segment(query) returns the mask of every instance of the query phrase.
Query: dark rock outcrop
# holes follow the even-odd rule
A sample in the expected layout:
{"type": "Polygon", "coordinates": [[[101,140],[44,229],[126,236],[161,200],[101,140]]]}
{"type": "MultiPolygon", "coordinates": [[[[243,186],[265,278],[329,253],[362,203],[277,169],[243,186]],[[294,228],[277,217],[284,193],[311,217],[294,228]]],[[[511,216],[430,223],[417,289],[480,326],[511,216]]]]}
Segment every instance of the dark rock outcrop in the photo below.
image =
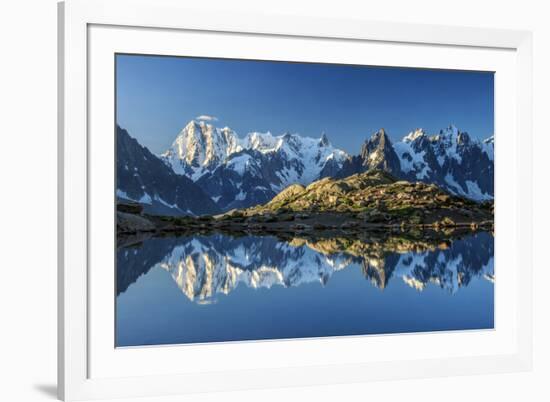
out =
{"type": "Polygon", "coordinates": [[[178,175],[157,157],[131,137],[126,130],[117,126],[117,175],[116,179],[117,191],[117,198],[137,202],[143,206],[145,212],[153,214],[170,215],[177,215],[190,214],[194,215],[213,214],[219,212],[218,207],[200,187],[187,177],[178,175]]]}

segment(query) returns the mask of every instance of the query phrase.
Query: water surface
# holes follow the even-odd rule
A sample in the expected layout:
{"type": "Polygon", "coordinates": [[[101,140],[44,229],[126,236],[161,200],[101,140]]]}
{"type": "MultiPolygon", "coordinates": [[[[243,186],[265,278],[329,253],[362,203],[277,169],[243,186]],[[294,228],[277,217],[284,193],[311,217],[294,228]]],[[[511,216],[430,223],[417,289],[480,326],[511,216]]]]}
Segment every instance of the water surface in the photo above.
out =
{"type": "Polygon", "coordinates": [[[300,239],[282,240],[272,236],[234,236],[220,234],[151,238],[134,245],[117,248],[116,346],[131,346],[271,339],[494,328],[494,240],[490,233],[481,232],[440,244],[387,240],[362,243],[358,240],[339,237],[317,240],[300,239]]]}

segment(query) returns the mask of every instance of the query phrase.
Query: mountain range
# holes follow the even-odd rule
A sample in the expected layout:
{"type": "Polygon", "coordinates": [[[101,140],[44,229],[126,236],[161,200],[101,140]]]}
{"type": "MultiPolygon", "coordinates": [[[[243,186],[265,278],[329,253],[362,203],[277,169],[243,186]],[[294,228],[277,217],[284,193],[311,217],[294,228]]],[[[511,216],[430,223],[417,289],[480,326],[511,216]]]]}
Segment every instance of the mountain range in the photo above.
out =
{"type": "MultiPolygon", "coordinates": [[[[149,201],[150,210],[163,209],[155,213],[165,213],[167,207],[171,214],[210,214],[267,203],[281,191],[292,184],[306,185],[325,177],[342,178],[358,173],[374,170],[383,170],[400,179],[435,184],[451,193],[479,201],[493,199],[494,157],[494,137],[481,141],[451,126],[431,136],[421,129],[414,130],[400,141],[393,143],[383,128],[367,139],[356,155],[351,155],[333,146],[324,133],[319,139],[287,133],[276,136],[269,133],[251,133],[241,139],[230,127],[218,128],[207,122],[191,120],[179,133],[168,150],[156,157],[135,141],[134,147],[141,157],[122,152],[117,152],[117,195],[140,202],[149,201]],[[147,184],[141,181],[149,163],[160,177],[147,184]],[[139,170],[138,177],[124,173],[135,168],[139,170]],[[182,179],[177,183],[173,182],[176,177],[182,179]],[[159,168],[159,161],[166,169],[159,168]]],[[[125,130],[118,128],[117,135],[123,133],[129,137],[125,130]]]]}
{"type": "Polygon", "coordinates": [[[334,174],[342,167],[348,156],[345,152],[333,147],[325,136],[315,139],[288,133],[275,137],[270,133],[251,133],[241,140],[233,130],[226,127],[220,129],[204,122],[190,121],[176,137],[171,147],[160,156],[176,173],[183,174],[193,179],[217,204],[224,211],[265,203],[272,199],[276,194],[291,184],[298,183],[306,185],[325,175],[334,174]]]}
{"type": "Polygon", "coordinates": [[[494,281],[493,236],[487,233],[478,233],[468,237],[453,241],[450,247],[444,243],[439,247],[389,239],[382,243],[362,244],[357,249],[351,241],[341,241],[330,239],[314,241],[296,238],[289,242],[281,241],[272,236],[249,236],[233,237],[220,234],[173,238],[152,238],[141,243],[140,247],[118,248],[117,293],[122,293],[141,276],[154,267],[166,270],[183,293],[191,300],[201,303],[210,301],[220,294],[228,294],[240,285],[252,288],[270,288],[274,286],[292,287],[315,283],[326,284],[335,273],[347,268],[360,267],[363,276],[375,286],[384,289],[392,278],[399,278],[412,288],[420,291],[432,284],[453,293],[466,286],[476,277],[494,281]]]}

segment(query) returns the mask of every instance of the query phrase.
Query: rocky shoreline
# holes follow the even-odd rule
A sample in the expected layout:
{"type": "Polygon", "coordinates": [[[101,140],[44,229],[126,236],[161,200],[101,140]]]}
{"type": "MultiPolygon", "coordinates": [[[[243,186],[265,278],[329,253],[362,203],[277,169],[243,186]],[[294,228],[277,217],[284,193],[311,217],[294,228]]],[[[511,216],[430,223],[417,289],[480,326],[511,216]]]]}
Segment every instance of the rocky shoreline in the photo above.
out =
{"type": "Polygon", "coordinates": [[[493,232],[493,221],[469,222],[451,222],[449,221],[421,224],[399,222],[374,223],[365,221],[351,215],[329,214],[309,216],[302,214],[289,221],[275,219],[271,216],[257,216],[250,219],[239,217],[201,217],[197,218],[139,215],[117,212],[117,219],[123,218],[125,226],[117,225],[117,247],[140,242],[147,238],[162,236],[177,236],[208,235],[216,233],[227,234],[238,237],[250,235],[263,236],[274,236],[282,240],[293,241],[297,238],[310,242],[322,242],[328,239],[351,239],[366,244],[373,242],[387,242],[391,239],[401,239],[398,241],[417,245],[421,242],[430,245],[440,245],[457,238],[480,231],[493,232]],[[133,215],[138,226],[130,226],[128,217],[133,215]],[[147,225],[142,224],[146,221],[147,225]]]}

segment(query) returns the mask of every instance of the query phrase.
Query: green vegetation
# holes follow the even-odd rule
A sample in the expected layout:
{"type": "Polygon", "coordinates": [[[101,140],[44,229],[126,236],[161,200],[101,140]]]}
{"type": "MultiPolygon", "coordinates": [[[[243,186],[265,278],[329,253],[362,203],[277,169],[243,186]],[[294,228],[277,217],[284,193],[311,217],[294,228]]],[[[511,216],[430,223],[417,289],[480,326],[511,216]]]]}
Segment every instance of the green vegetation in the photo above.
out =
{"type": "Polygon", "coordinates": [[[443,227],[482,221],[492,221],[492,203],[479,204],[463,198],[450,195],[436,186],[418,182],[397,181],[388,173],[381,171],[372,171],[337,180],[326,178],[313,183],[306,187],[293,185],[282,191],[270,202],[264,205],[243,210],[245,216],[267,215],[276,214],[282,208],[293,211],[294,213],[303,212],[316,215],[323,214],[338,214],[367,222],[374,224],[396,224],[415,225],[426,224],[443,227]]]}

